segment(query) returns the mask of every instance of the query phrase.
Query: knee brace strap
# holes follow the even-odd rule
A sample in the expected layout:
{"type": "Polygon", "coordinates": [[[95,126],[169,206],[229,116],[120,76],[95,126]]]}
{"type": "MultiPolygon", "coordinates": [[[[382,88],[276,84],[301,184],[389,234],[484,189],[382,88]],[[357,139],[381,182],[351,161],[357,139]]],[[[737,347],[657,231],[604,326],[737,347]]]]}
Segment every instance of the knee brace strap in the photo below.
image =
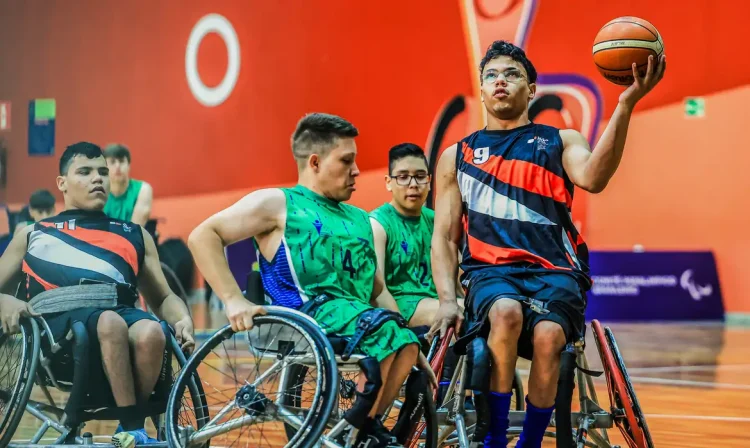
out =
{"type": "Polygon", "coordinates": [[[374,308],[361,313],[357,319],[357,328],[354,334],[350,337],[348,342],[342,355],[344,361],[348,360],[363,337],[376,331],[388,321],[395,321],[400,327],[406,327],[407,324],[404,318],[398,313],[386,309],[374,308]]]}

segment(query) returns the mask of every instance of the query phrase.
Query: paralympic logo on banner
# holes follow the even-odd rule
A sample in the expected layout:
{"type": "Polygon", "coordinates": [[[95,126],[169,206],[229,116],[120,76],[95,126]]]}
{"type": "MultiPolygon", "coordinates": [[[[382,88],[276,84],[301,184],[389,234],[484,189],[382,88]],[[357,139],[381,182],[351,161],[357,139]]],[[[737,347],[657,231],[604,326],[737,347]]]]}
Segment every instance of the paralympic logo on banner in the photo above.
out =
{"type": "Polygon", "coordinates": [[[701,285],[696,284],[694,280],[694,269],[686,269],[679,277],[676,275],[601,275],[593,276],[594,284],[591,291],[593,295],[627,296],[640,296],[642,288],[674,288],[679,287],[688,292],[691,297],[695,300],[700,300],[705,297],[710,297],[714,289],[711,284],[701,285]]]}
{"type": "Polygon", "coordinates": [[[593,284],[588,296],[587,318],[594,318],[618,320],[642,320],[721,319],[724,314],[720,283],[713,254],[709,251],[695,252],[682,251],[668,252],[644,252],[592,251],[590,255],[591,276],[593,284]]]}

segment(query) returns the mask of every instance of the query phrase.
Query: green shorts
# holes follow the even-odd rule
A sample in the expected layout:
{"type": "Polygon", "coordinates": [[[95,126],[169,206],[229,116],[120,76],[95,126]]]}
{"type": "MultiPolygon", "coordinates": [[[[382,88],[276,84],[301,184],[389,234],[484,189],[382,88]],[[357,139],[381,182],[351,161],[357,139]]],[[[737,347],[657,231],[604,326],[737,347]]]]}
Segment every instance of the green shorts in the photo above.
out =
{"type": "MultiPolygon", "coordinates": [[[[365,311],[373,309],[369,304],[341,299],[335,299],[325,303],[316,310],[313,317],[327,335],[333,335],[343,337],[349,337],[355,333],[357,325],[357,317],[365,311]]],[[[400,327],[395,321],[388,321],[375,332],[362,338],[355,352],[374,357],[380,362],[409,344],[418,344],[419,342],[415,334],[411,330],[400,327]]]]}
{"type": "Polygon", "coordinates": [[[411,320],[415,313],[419,303],[423,300],[437,300],[437,298],[432,299],[432,298],[420,296],[401,296],[399,297],[394,297],[395,300],[402,315],[407,321],[407,322],[411,320]]]}

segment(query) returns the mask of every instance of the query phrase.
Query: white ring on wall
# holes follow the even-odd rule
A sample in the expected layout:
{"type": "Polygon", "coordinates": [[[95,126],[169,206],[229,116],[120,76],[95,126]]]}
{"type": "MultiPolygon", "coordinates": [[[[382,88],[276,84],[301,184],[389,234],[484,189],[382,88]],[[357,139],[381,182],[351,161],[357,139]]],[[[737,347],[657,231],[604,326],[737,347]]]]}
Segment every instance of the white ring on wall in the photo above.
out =
{"type": "Polygon", "coordinates": [[[239,77],[240,65],[240,51],[238,37],[232,25],[224,16],[217,14],[208,14],[200,19],[192,30],[187,43],[185,58],[185,68],[188,85],[195,98],[206,107],[214,107],[223,103],[231,94],[239,77]],[[222,39],[227,49],[228,62],[226,72],[222,81],[218,86],[212,88],[205,85],[201,79],[197,68],[198,51],[203,38],[211,32],[217,33],[222,39]]]}

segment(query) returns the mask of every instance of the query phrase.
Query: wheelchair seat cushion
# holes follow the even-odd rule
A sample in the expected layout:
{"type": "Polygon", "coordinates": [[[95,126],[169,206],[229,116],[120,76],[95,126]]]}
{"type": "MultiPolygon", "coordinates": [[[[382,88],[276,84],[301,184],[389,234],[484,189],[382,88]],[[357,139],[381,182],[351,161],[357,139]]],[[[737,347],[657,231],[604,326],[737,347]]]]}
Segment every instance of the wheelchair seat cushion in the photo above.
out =
{"type": "MultiPolygon", "coordinates": [[[[313,317],[330,339],[332,337],[347,338],[353,336],[357,329],[357,318],[364,312],[373,308],[369,304],[343,299],[333,299],[323,304],[314,311],[313,317]]],[[[379,362],[409,344],[418,344],[419,342],[416,336],[410,329],[401,328],[394,320],[384,323],[377,331],[363,337],[355,352],[376,358],[379,362]]]]}

